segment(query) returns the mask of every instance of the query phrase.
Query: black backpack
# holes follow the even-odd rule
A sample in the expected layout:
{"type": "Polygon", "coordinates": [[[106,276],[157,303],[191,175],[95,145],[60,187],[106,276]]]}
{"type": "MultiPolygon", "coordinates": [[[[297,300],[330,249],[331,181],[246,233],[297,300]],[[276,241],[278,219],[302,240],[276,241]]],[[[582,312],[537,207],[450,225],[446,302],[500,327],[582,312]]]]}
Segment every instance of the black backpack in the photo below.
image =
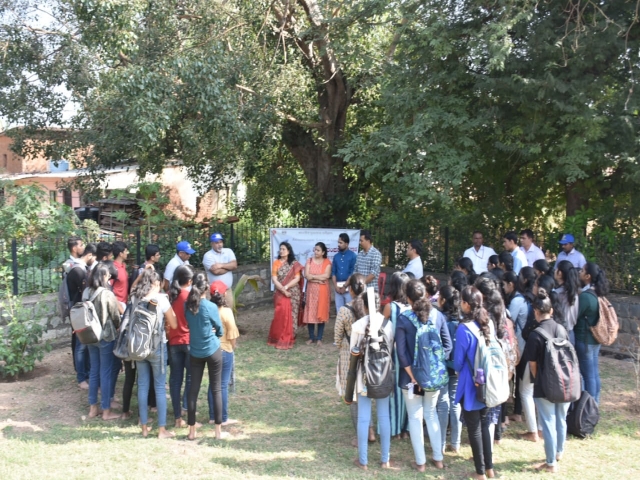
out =
{"type": "Polygon", "coordinates": [[[567,414],[566,423],[568,433],[579,438],[585,438],[593,433],[599,421],[599,408],[594,398],[586,391],[582,391],[581,396],[577,401],[571,404],[567,414]]]}
{"type": "Polygon", "coordinates": [[[575,402],[580,398],[581,386],[581,381],[578,358],[573,346],[569,341],[566,331],[562,326],[556,324],[556,330],[553,336],[542,328],[534,330],[545,339],[546,343],[544,355],[544,362],[538,370],[540,377],[540,385],[547,400],[553,403],[575,402]]]}
{"type": "Polygon", "coordinates": [[[385,398],[389,396],[393,390],[395,377],[391,343],[384,330],[390,319],[385,319],[377,333],[372,335],[371,332],[364,338],[363,343],[364,352],[363,363],[367,397],[376,399],[385,398]]]}

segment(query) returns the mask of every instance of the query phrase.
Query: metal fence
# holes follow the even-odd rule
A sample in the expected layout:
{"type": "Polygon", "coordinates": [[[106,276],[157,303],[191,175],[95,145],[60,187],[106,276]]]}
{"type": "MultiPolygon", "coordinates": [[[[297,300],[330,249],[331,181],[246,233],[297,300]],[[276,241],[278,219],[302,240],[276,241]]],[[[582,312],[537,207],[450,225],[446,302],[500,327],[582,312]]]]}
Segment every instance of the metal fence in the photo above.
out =
{"type": "MultiPolygon", "coordinates": [[[[159,225],[149,229],[145,227],[102,238],[106,241],[122,240],[128,243],[130,252],[128,263],[130,268],[145,261],[145,246],[150,243],[158,245],[162,255],[158,266],[161,272],[175,253],[175,246],[178,241],[188,240],[197,253],[189,260],[196,268],[201,267],[202,256],[210,248],[209,237],[213,232],[221,232],[225,238],[225,246],[233,249],[240,265],[265,262],[270,260],[269,228],[296,227],[313,228],[313,225],[288,223],[289,224],[263,225],[242,221],[236,224],[192,225],[159,225]]],[[[471,244],[471,231],[435,225],[422,225],[411,221],[370,227],[375,245],[381,252],[384,266],[401,267],[407,264],[406,249],[407,243],[413,239],[420,239],[424,244],[423,261],[426,272],[448,273],[455,267],[455,262],[471,244]]],[[[62,277],[61,263],[69,256],[66,238],[22,240],[0,240],[0,268],[12,274],[13,279],[0,286],[0,295],[10,292],[14,294],[28,294],[57,291],[62,277]]],[[[640,291],[640,256],[638,252],[639,242],[636,235],[629,234],[606,238],[588,238],[582,250],[588,260],[595,260],[605,270],[614,290],[620,293],[636,293],[640,291]]],[[[541,234],[538,239],[542,246],[557,254],[558,250],[557,238],[550,234],[541,234]]],[[[492,246],[497,251],[501,251],[501,232],[485,232],[485,244],[492,246]]],[[[343,225],[344,228],[360,228],[354,225],[343,225]]],[[[0,283],[8,276],[0,276],[0,283]]]]}

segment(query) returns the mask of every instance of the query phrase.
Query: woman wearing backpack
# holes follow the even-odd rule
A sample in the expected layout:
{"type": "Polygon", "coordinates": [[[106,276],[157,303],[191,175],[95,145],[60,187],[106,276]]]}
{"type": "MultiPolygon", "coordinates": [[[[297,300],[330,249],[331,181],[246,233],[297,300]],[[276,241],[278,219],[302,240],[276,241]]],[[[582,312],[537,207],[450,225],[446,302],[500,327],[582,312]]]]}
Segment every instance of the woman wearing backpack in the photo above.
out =
{"type": "MultiPolygon", "coordinates": [[[[358,364],[358,373],[355,391],[357,395],[358,413],[358,425],[357,429],[358,447],[358,457],[354,461],[355,465],[364,470],[368,470],[368,447],[371,413],[372,399],[367,396],[367,386],[364,380],[365,366],[363,361],[358,364]]],[[[370,312],[368,306],[369,294],[366,290],[360,298],[363,303],[363,309],[365,316],[352,324],[350,345],[351,349],[359,347],[362,355],[366,348],[364,342],[370,333],[370,316],[376,316],[374,320],[375,324],[380,326],[385,324],[384,319],[378,312],[379,304],[379,296],[374,293],[375,312],[370,312]]],[[[381,463],[381,468],[392,468],[389,460],[390,450],[390,438],[389,396],[382,398],[376,398],[377,418],[380,429],[381,463]]],[[[387,321],[383,329],[391,355],[393,355],[393,346],[394,336],[391,322],[387,321]]]]}
{"type": "Polygon", "coordinates": [[[197,401],[205,366],[208,370],[210,385],[212,391],[215,416],[215,433],[216,439],[221,439],[222,409],[221,379],[223,362],[220,338],[224,333],[217,305],[207,299],[209,292],[209,286],[206,275],[198,272],[193,279],[192,287],[185,305],[185,314],[190,333],[191,386],[188,397],[188,417],[189,433],[187,439],[196,440],[196,421],[195,421],[197,401]]]}
{"type": "Polygon", "coordinates": [[[161,291],[162,279],[155,270],[146,269],[142,274],[138,283],[131,293],[132,302],[148,302],[150,308],[155,304],[155,308],[161,328],[161,338],[155,343],[156,347],[144,360],[136,362],[138,373],[138,398],[139,414],[143,437],[148,436],[148,394],[151,381],[151,372],[153,372],[153,380],[155,389],[158,415],[158,439],[174,437],[174,433],[166,430],[167,403],[166,398],[166,364],[167,356],[165,328],[177,329],[178,325],[175,314],[172,309],[166,294],[161,291]]]}
{"type": "Polygon", "coordinates": [[[578,298],[581,291],[579,272],[569,260],[563,260],[558,263],[554,273],[554,278],[558,286],[555,290],[558,296],[558,305],[559,315],[555,315],[557,322],[560,317],[562,320],[562,324],[568,332],[571,343],[575,346],[575,339],[574,328],[578,318],[579,302],[578,298]]]}
{"type": "Polygon", "coordinates": [[[579,296],[579,306],[577,322],[574,328],[575,338],[575,347],[579,362],[581,375],[584,381],[584,388],[595,400],[599,405],[601,385],[599,373],[599,357],[600,345],[593,336],[589,327],[595,326],[600,319],[599,308],[599,298],[608,294],[609,290],[609,283],[603,270],[596,264],[592,262],[587,262],[580,272],[579,277],[584,289],[579,296]]]}
{"type": "Polygon", "coordinates": [[[97,396],[98,396],[98,388],[101,388],[101,396],[102,420],[108,420],[118,419],[120,415],[111,411],[111,401],[113,394],[114,376],[119,370],[115,370],[116,358],[113,353],[117,330],[120,324],[120,317],[117,299],[110,289],[109,281],[111,277],[108,266],[100,263],[94,269],[88,280],[88,286],[83,293],[82,300],[92,300],[97,315],[103,330],[99,343],[87,345],[90,358],[89,388],[88,393],[90,408],[88,417],[93,418],[99,415],[97,396]]]}
{"type": "MultiPolygon", "coordinates": [[[[446,387],[446,398],[448,405],[446,411],[447,415],[441,414],[441,410],[438,411],[442,436],[442,446],[445,447],[446,441],[447,423],[451,429],[451,436],[448,451],[458,454],[461,442],[462,425],[461,418],[461,405],[455,401],[456,394],[458,383],[458,375],[453,366],[453,353],[455,349],[455,338],[457,329],[460,322],[460,293],[451,286],[447,285],[440,288],[438,300],[438,307],[447,320],[447,325],[452,343],[452,349],[447,359],[446,363],[449,376],[448,384],[446,387]]],[[[442,397],[443,392],[439,393],[442,397]]]]}
{"type": "MultiPolygon", "coordinates": [[[[360,297],[366,289],[365,278],[363,275],[355,273],[349,277],[348,282],[345,286],[352,299],[352,301],[341,307],[337,313],[334,331],[334,343],[339,349],[339,357],[337,369],[336,387],[340,396],[344,397],[346,389],[348,371],[351,355],[350,348],[350,342],[352,331],[352,325],[356,320],[365,316],[362,302],[360,297]]],[[[357,436],[358,407],[357,401],[353,401],[353,399],[347,399],[351,401],[349,405],[352,422],[357,436]]],[[[375,441],[375,433],[372,426],[370,426],[369,437],[369,441],[375,441]]],[[[352,442],[353,446],[358,447],[357,437],[352,442]]]]}
{"type": "Polygon", "coordinates": [[[174,273],[169,292],[169,299],[177,320],[178,327],[168,331],[170,374],[169,382],[171,399],[175,421],[175,428],[185,427],[186,423],[182,418],[182,411],[187,409],[186,401],[191,382],[189,351],[190,336],[185,314],[185,305],[190,289],[194,273],[192,266],[187,264],[177,267],[174,273]],[[186,370],[186,379],[183,396],[181,395],[184,378],[186,370]]]}
{"type": "Polygon", "coordinates": [[[546,399],[542,383],[542,377],[541,373],[544,369],[545,353],[547,342],[541,331],[546,332],[552,338],[558,338],[569,339],[566,330],[552,319],[553,310],[551,300],[544,288],[539,288],[533,302],[534,315],[538,326],[529,337],[521,360],[528,363],[531,375],[534,379],[534,398],[540,417],[545,449],[546,462],[536,468],[555,474],[558,470],[556,461],[561,459],[563,453],[567,430],[566,425],[566,417],[570,402],[554,403],[546,399]]]}
{"type": "Polygon", "coordinates": [[[437,404],[440,390],[448,381],[445,360],[449,355],[452,345],[445,316],[432,307],[423,284],[417,280],[410,280],[406,286],[406,295],[412,311],[400,314],[396,328],[396,345],[398,356],[400,373],[398,383],[404,397],[407,409],[410,436],[415,457],[414,467],[420,472],[426,471],[426,459],[422,424],[423,418],[426,423],[432,450],[431,463],[438,469],[444,469],[443,459],[442,436],[440,430],[440,424],[437,414],[437,404]],[[425,357],[420,356],[416,360],[416,355],[419,351],[419,345],[433,347],[433,355],[429,355],[430,360],[435,360],[430,365],[423,365],[419,362],[425,357]],[[433,383],[434,388],[425,390],[425,385],[416,380],[416,367],[428,372],[428,380],[433,383]],[[410,396],[408,388],[411,388],[414,394],[410,396]]]}
{"type": "Polygon", "coordinates": [[[481,332],[483,339],[488,346],[491,339],[491,322],[487,312],[483,306],[482,295],[478,289],[472,286],[468,286],[463,289],[461,296],[461,308],[463,315],[461,322],[456,331],[456,345],[454,353],[454,369],[458,372],[459,380],[455,400],[462,405],[463,413],[469,436],[476,472],[475,479],[495,478],[495,473],[493,469],[492,448],[490,429],[490,421],[486,404],[479,401],[476,397],[476,388],[473,369],[478,342],[478,338],[473,332],[468,325],[472,321],[481,332]]]}
{"type": "MultiPolygon", "coordinates": [[[[408,274],[401,272],[394,272],[390,280],[390,298],[393,300],[385,306],[383,312],[383,316],[390,319],[395,334],[396,329],[399,316],[405,311],[411,308],[407,301],[406,292],[406,285],[410,280],[408,274]]],[[[394,393],[390,398],[390,406],[391,434],[392,438],[398,437],[402,434],[404,439],[408,434],[406,430],[407,426],[407,411],[399,380],[400,370],[398,361],[397,350],[394,351],[395,379],[394,384],[395,386],[394,393]]]]}

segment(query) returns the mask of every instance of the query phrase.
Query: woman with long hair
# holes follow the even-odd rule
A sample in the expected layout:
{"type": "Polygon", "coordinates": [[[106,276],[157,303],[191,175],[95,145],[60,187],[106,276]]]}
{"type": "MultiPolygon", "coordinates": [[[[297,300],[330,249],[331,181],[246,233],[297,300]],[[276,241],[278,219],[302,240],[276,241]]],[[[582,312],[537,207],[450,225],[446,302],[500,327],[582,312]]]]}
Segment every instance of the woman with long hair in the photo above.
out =
{"type": "Polygon", "coordinates": [[[459,270],[454,270],[451,274],[449,280],[449,285],[453,286],[457,291],[461,292],[463,288],[469,284],[467,275],[463,272],[459,270]]]}
{"type": "MultiPolygon", "coordinates": [[[[240,335],[237,327],[232,309],[227,306],[225,294],[228,288],[224,282],[217,280],[212,282],[209,289],[212,302],[218,307],[223,330],[223,334],[220,340],[220,346],[222,353],[221,389],[222,403],[222,426],[232,425],[238,423],[238,420],[228,418],[228,386],[231,379],[231,375],[234,365],[234,353],[237,341],[240,335]]],[[[209,424],[215,423],[215,405],[213,392],[211,385],[208,391],[209,409],[209,424]]]]}
{"type": "Polygon", "coordinates": [[[595,400],[599,405],[601,385],[599,373],[599,353],[601,345],[594,338],[589,327],[595,326],[600,319],[599,310],[599,298],[608,294],[609,290],[609,283],[603,270],[596,263],[587,262],[580,272],[580,279],[583,289],[579,296],[579,309],[576,324],[574,328],[575,336],[575,346],[584,383],[585,389],[595,400]]]}
{"type": "Polygon", "coordinates": [[[466,257],[460,257],[456,262],[456,269],[462,271],[467,277],[469,284],[473,284],[478,276],[474,269],[473,262],[470,258],[466,257]]]}
{"type": "Polygon", "coordinates": [[[462,405],[463,413],[469,436],[476,472],[475,479],[483,479],[496,477],[493,469],[492,448],[488,407],[477,399],[473,368],[478,342],[484,340],[488,346],[491,339],[492,331],[492,323],[486,310],[483,306],[482,295],[478,289],[473,286],[466,286],[461,293],[461,308],[463,316],[456,333],[456,348],[454,354],[454,367],[460,376],[455,400],[462,405]]]}
{"type": "MultiPolygon", "coordinates": [[[[111,277],[108,266],[99,263],[94,269],[88,280],[88,285],[82,294],[83,301],[91,300],[103,329],[101,337],[98,344],[87,344],[90,360],[89,387],[88,395],[90,407],[89,414],[90,418],[96,417],[99,413],[97,398],[99,387],[101,390],[102,420],[111,420],[120,418],[119,414],[112,412],[112,405],[113,389],[119,370],[116,366],[116,358],[113,353],[117,330],[120,324],[120,318],[118,302],[110,288],[109,281],[111,277]]],[[[120,407],[114,404],[114,408],[120,407]]]]}
{"type": "MultiPolygon", "coordinates": [[[[392,301],[385,306],[383,312],[383,316],[390,319],[395,333],[399,317],[402,313],[411,308],[407,300],[406,291],[406,286],[410,280],[408,274],[401,272],[394,272],[390,280],[390,297],[392,301]]],[[[392,438],[403,435],[407,436],[406,430],[407,412],[404,399],[399,382],[400,368],[395,368],[395,384],[394,393],[390,398],[390,406],[391,434],[392,438]]],[[[394,365],[398,365],[397,349],[394,352],[394,365]]]]}
{"type": "MultiPolygon", "coordinates": [[[[365,316],[362,302],[358,300],[366,289],[365,278],[362,274],[353,273],[349,278],[345,286],[352,300],[340,308],[337,314],[334,332],[334,344],[339,348],[339,355],[336,379],[336,387],[340,396],[344,397],[346,389],[347,377],[351,355],[350,350],[350,340],[352,332],[352,325],[356,320],[365,316]]],[[[353,399],[346,399],[350,402],[350,411],[354,429],[357,435],[358,406],[357,397],[353,399]]],[[[369,438],[370,441],[375,441],[375,433],[370,425],[369,438]]],[[[357,438],[352,443],[353,446],[358,447],[357,438]]]]}
{"type": "Polygon", "coordinates": [[[575,268],[569,260],[564,260],[559,262],[554,272],[554,278],[558,287],[554,290],[558,296],[558,307],[555,311],[555,321],[563,325],[568,332],[571,343],[575,346],[575,339],[574,328],[578,318],[579,303],[578,299],[581,288],[579,274],[579,270],[575,268]]]}
{"type": "Polygon", "coordinates": [[[325,325],[329,318],[330,296],[329,280],[331,277],[331,262],[327,257],[327,246],[322,242],[318,242],[314,247],[314,253],[313,257],[308,259],[305,269],[304,275],[307,281],[306,292],[306,298],[303,319],[303,323],[307,324],[309,335],[309,340],[305,343],[309,345],[316,343],[318,346],[322,345],[323,334],[325,325]],[[317,334],[315,332],[317,324],[317,334]]]}
{"type": "Polygon", "coordinates": [[[292,247],[288,242],[281,242],[279,249],[279,257],[273,262],[272,271],[272,281],[276,290],[274,294],[274,315],[269,332],[267,344],[278,349],[290,349],[294,346],[296,329],[299,324],[299,310],[301,305],[303,278],[302,279],[303,267],[296,260],[292,247]]]}
{"type": "Polygon", "coordinates": [[[510,252],[504,251],[498,255],[498,267],[502,269],[505,273],[514,271],[514,259],[510,252]]]}
{"type": "Polygon", "coordinates": [[[532,266],[537,277],[544,275],[548,275],[553,276],[553,267],[551,267],[545,259],[539,259],[534,262],[532,266]]]}
{"type": "Polygon", "coordinates": [[[152,371],[156,397],[158,416],[159,438],[168,438],[176,435],[166,430],[166,415],[167,411],[166,392],[166,361],[167,357],[165,328],[176,329],[178,325],[177,320],[167,296],[161,291],[162,279],[156,271],[150,269],[146,269],[141,275],[138,283],[131,293],[131,298],[134,309],[141,302],[146,303],[151,311],[154,307],[161,327],[160,339],[154,343],[156,347],[145,360],[136,362],[138,373],[138,400],[140,421],[142,428],[142,434],[145,438],[148,434],[148,395],[152,371]]]}
{"type": "Polygon", "coordinates": [[[499,268],[499,256],[497,255],[492,255],[488,258],[487,267],[488,271],[492,271],[495,268],[499,268]]]}
{"type": "Polygon", "coordinates": [[[191,382],[190,363],[189,356],[190,346],[189,330],[185,315],[185,303],[188,297],[194,274],[193,267],[189,265],[181,265],[175,269],[169,293],[169,300],[176,317],[178,326],[176,329],[170,329],[168,333],[170,376],[169,381],[171,398],[176,428],[186,427],[186,423],[182,418],[182,411],[188,410],[187,397],[191,382]],[[181,395],[183,382],[186,373],[186,380],[183,395],[181,395]]]}
{"type": "Polygon", "coordinates": [[[446,409],[440,407],[440,401],[438,404],[438,412],[442,437],[442,447],[446,446],[447,423],[451,430],[448,450],[454,453],[459,453],[461,441],[462,426],[461,419],[461,406],[455,400],[458,383],[458,375],[453,366],[453,353],[455,349],[455,338],[457,329],[460,322],[461,315],[460,310],[460,292],[448,284],[439,289],[438,307],[446,319],[449,332],[452,342],[452,349],[446,361],[449,377],[448,385],[446,387],[446,396],[441,389],[440,395],[447,402],[446,409]]]}
{"type": "Polygon", "coordinates": [[[546,399],[540,373],[544,367],[545,353],[547,346],[547,341],[541,332],[545,332],[552,338],[568,339],[568,335],[565,329],[553,320],[553,302],[543,287],[538,283],[533,304],[534,315],[539,327],[535,328],[529,337],[521,360],[528,363],[531,374],[534,378],[534,398],[540,417],[540,424],[543,434],[546,462],[539,465],[536,469],[555,474],[558,470],[557,462],[562,457],[567,434],[566,421],[567,413],[570,403],[566,402],[555,403],[546,399]]]}
{"type": "MultiPolygon", "coordinates": [[[[444,352],[442,359],[442,373],[448,383],[445,361],[452,349],[452,345],[446,320],[443,315],[432,307],[426,293],[424,285],[419,280],[410,280],[406,286],[406,294],[411,310],[403,312],[398,318],[396,330],[396,345],[398,356],[400,373],[398,383],[405,400],[407,411],[410,436],[415,458],[414,467],[420,472],[424,472],[426,468],[426,461],[422,421],[426,423],[432,451],[431,463],[438,469],[443,469],[443,453],[441,428],[437,413],[437,404],[441,388],[433,391],[425,391],[416,380],[413,369],[419,335],[428,335],[429,343],[439,341],[444,352]],[[437,332],[437,339],[430,336],[430,331],[426,328],[428,321],[432,325],[431,329],[437,332]],[[408,387],[418,391],[416,395],[409,396],[408,387]]],[[[429,365],[432,369],[436,370],[438,365],[429,365]]]]}
{"type": "MultiPolygon", "coordinates": [[[[368,470],[368,446],[370,430],[372,400],[366,394],[366,385],[364,381],[364,369],[363,362],[359,362],[355,391],[358,399],[358,426],[357,430],[358,446],[358,458],[353,462],[356,466],[364,470],[368,470]]],[[[369,334],[372,322],[378,327],[384,324],[384,318],[378,313],[379,305],[379,295],[373,292],[375,311],[369,311],[369,294],[366,290],[358,300],[362,303],[362,308],[365,316],[353,323],[350,344],[351,349],[358,346],[363,353],[364,349],[363,341],[369,334]]],[[[382,398],[376,398],[377,416],[380,429],[381,459],[381,468],[391,468],[389,460],[390,452],[390,439],[389,396],[382,398]]],[[[393,355],[394,334],[391,322],[387,322],[383,330],[389,342],[389,346],[393,355]]]]}
{"type": "Polygon", "coordinates": [[[221,378],[223,364],[220,340],[224,333],[217,305],[208,300],[209,287],[206,275],[200,272],[193,277],[192,287],[185,304],[185,316],[189,327],[190,337],[191,385],[188,396],[188,421],[189,429],[188,440],[196,440],[196,413],[197,401],[204,372],[205,364],[208,370],[210,387],[212,391],[215,415],[215,435],[217,439],[222,439],[222,409],[221,378]]]}

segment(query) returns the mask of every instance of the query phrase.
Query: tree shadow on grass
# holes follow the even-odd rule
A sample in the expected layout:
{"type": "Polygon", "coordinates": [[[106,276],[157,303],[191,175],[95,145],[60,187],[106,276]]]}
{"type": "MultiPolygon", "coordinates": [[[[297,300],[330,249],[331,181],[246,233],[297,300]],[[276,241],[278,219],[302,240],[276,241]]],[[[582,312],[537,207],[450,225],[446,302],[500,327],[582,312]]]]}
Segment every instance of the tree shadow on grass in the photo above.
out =
{"type": "MultiPolygon", "coordinates": [[[[138,437],[142,439],[139,427],[135,427],[123,424],[126,422],[113,423],[109,423],[98,421],[79,426],[65,425],[57,425],[45,430],[26,426],[10,425],[5,426],[0,432],[5,439],[32,442],[39,442],[47,444],[66,444],[81,441],[86,441],[99,442],[105,440],[113,441],[126,440],[138,437]]],[[[154,429],[149,436],[154,437],[154,429]]]]}

